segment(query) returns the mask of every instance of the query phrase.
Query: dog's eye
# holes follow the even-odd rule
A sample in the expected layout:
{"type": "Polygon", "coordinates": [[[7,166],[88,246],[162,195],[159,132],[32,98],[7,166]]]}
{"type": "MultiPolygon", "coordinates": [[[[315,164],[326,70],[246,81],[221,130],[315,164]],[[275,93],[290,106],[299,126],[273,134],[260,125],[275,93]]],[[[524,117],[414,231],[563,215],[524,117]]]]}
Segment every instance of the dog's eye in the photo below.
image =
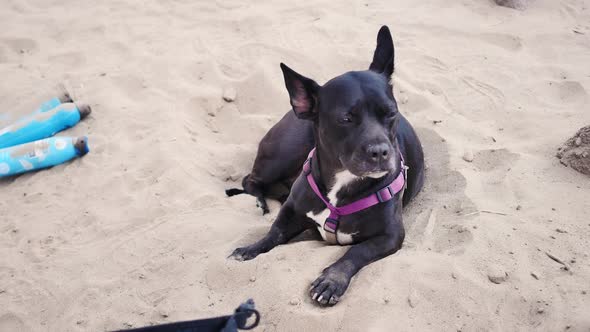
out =
{"type": "Polygon", "coordinates": [[[395,118],[395,117],[397,114],[398,113],[394,111],[390,111],[386,113],[386,118],[391,119],[395,118]]]}
{"type": "Polygon", "coordinates": [[[344,123],[351,123],[352,121],[352,114],[349,113],[345,114],[345,115],[341,117],[339,122],[344,123]]]}
{"type": "Polygon", "coordinates": [[[390,119],[395,118],[395,117],[398,113],[397,105],[394,100],[393,102],[386,105],[382,108],[382,114],[384,114],[384,117],[390,119]]]}

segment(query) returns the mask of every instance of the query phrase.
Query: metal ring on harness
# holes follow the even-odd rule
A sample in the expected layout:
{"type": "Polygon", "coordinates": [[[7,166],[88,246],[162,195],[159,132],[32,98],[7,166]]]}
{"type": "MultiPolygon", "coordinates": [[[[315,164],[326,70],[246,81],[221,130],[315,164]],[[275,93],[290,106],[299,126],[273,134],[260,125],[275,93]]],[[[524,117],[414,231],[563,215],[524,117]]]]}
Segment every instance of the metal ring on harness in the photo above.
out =
{"type": "Polygon", "coordinates": [[[238,328],[242,330],[250,330],[258,326],[260,319],[260,313],[255,309],[247,309],[237,314],[236,315],[246,314],[246,319],[243,321],[244,323],[243,327],[238,324],[238,328]],[[255,318],[254,322],[250,325],[246,325],[247,321],[251,314],[255,314],[255,318]]]}

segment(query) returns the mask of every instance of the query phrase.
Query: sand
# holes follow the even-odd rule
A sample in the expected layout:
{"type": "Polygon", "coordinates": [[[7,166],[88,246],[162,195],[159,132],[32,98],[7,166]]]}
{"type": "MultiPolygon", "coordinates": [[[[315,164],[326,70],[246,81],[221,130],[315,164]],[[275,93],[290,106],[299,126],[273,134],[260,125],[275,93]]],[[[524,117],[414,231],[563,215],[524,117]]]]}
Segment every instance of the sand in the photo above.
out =
{"type": "Polygon", "coordinates": [[[590,183],[588,177],[560,164],[555,155],[558,147],[581,127],[590,124],[590,3],[579,0],[536,0],[524,11],[496,6],[491,0],[463,1],[426,0],[364,1],[140,1],[5,0],[0,9],[0,123],[26,113],[63,84],[77,100],[91,104],[94,113],[62,136],[89,135],[90,154],[61,167],[0,181],[0,331],[99,331],[228,314],[243,300],[253,297],[263,317],[258,331],[563,331],[590,330],[590,183]],[[259,139],[290,107],[278,63],[282,62],[321,83],[346,71],[368,68],[377,32],[382,23],[391,27],[396,47],[395,91],[400,109],[418,130],[426,152],[428,180],[423,192],[404,213],[407,235],[403,250],[360,271],[339,305],[324,310],[312,304],[307,294],[309,284],[347,249],[309,240],[282,246],[247,263],[225,259],[235,247],[250,243],[265,234],[280,206],[272,201],[270,214],[263,217],[251,196],[224,197],[224,189],[236,186],[252,165],[259,139]],[[234,102],[223,101],[224,90],[235,90],[234,102]],[[562,260],[568,268],[549,258],[546,252],[562,260]]]}

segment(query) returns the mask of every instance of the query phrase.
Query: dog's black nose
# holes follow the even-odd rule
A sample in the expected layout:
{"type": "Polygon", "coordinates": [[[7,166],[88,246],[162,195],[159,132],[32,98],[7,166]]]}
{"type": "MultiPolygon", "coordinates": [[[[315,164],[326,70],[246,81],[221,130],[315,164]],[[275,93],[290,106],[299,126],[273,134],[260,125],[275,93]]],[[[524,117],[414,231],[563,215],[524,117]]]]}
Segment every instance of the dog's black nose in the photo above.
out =
{"type": "Polygon", "coordinates": [[[387,161],[390,157],[390,151],[389,147],[386,143],[382,143],[380,144],[370,145],[367,149],[367,155],[370,159],[372,162],[387,161]]]}

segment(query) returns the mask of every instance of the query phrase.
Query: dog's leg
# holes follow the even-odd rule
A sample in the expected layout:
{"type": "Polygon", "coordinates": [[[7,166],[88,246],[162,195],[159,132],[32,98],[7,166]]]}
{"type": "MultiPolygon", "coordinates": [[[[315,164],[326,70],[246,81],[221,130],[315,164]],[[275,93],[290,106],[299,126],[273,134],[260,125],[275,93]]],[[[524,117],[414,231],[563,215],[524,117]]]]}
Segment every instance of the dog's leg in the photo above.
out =
{"type": "Polygon", "coordinates": [[[227,189],[225,192],[228,197],[230,197],[241,194],[248,193],[256,197],[256,203],[257,207],[261,208],[263,212],[263,216],[264,215],[270,212],[265,198],[261,191],[257,187],[255,191],[256,192],[251,193],[246,190],[237,188],[230,188],[232,189],[227,189]]]}
{"type": "Polygon", "coordinates": [[[370,263],[394,253],[400,249],[404,237],[403,226],[401,232],[394,235],[384,235],[372,238],[358,244],[352,246],[343,257],[333,264],[323,270],[322,274],[311,284],[310,295],[313,301],[317,301],[321,306],[331,306],[337,303],[348,287],[351,279],[357,272],[370,263]]]}
{"type": "Polygon", "coordinates": [[[260,254],[265,253],[277,246],[286,243],[293,238],[301,233],[308,228],[314,227],[313,223],[310,223],[305,216],[296,215],[291,207],[287,206],[283,206],[278,215],[270,230],[264,238],[249,246],[235,249],[233,253],[229,256],[237,260],[249,260],[254,258],[260,254]]]}
{"type": "Polygon", "coordinates": [[[266,186],[257,181],[253,180],[253,178],[250,174],[249,176],[245,177],[243,181],[244,192],[256,197],[256,206],[262,209],[264,215],[270,212],[265,198],[266,190],[266,186]]]}
{"type": "Polygon", "coordinates": [[[261,193],[260,195],[256,195],[256,203],[258,207],[262,209],[264,215],[270,212],[265,198],[261,193]]]}
{"type": "Polygon", "coordinates": [[[278,189],[277,200],[282,204],[284,204],[288,198],[290,194],[291,189],[293,182],[292,180],[288,180],[281,182],[276,187],[280,189],[280,192],[278,189]]]}

